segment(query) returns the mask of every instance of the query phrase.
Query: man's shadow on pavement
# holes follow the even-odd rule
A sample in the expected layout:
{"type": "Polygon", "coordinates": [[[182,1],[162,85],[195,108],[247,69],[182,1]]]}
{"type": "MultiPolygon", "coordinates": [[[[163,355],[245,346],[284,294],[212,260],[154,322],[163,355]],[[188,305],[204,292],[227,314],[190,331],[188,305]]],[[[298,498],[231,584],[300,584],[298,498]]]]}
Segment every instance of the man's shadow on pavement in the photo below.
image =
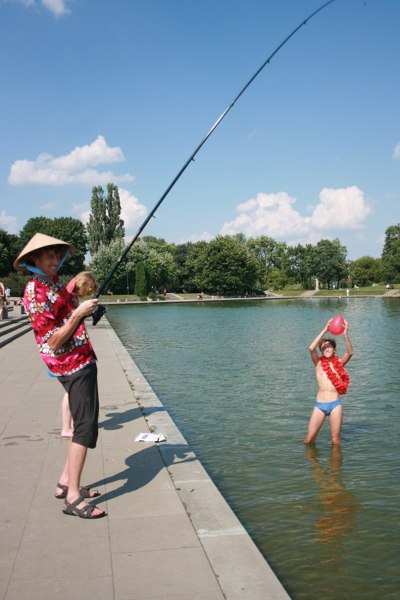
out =
{"type": "Polygon", "coordinates": [[[160,411],[165,411],[165,408],[155,406],[157,407],[147,407],[143,410],[137,407],[128,410],[124,412],[109,412],[104,415],[108,418],[108,420],[104,420],[99,423],[98,427],[107,430],[113,430],[120,429],[127,423],[135,420],[142,417],[147,416],[160,411]]]}
{"type": "Polygon", "coordinates": [[[162,455],[155,444],[147,445],[144,448],[128,456],[125,461],[126,468],[120,472],[93,483],[90,485],[93,488],[121,481],[121,485],[116,489],[104,494],[103,499],[108,501],[146,486],[150,481],[154,479],[161,470],[173,464],[191,462],[198,459],[188,447],[180,445],[168,445],[162,455]]]}

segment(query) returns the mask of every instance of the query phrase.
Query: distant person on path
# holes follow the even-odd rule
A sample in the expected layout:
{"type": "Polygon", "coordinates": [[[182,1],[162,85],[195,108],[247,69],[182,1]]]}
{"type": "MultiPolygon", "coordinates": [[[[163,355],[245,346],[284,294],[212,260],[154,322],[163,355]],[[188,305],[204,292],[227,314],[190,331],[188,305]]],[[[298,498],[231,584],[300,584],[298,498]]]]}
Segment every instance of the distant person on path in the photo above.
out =
{"type": "Polygon", "coordinates": [[[4,284],[0,281],[0,320],[2,320],[3,319],[6,308],[6,299],[5,288],[4,284]]]}
{"type": "Polygon", "coordinates": [[[57,273],[63,262],[75,251],[71,244],[37,232],[31,239],[14,262],[15,270],[27,272],[31,275],[24,292],[24,306],[31,322],[40,353],[50,372],[57,377],[68,394],[71,413],[74,421],[74,433],[68,444],[66,459],[57,486],[56,497],[65,499],[63,512],[68,515],[73,515],[88,519],[102,518],[106,513],[84,499],[99,496],[97,492],[81,486],[80,481],[87,454],[87,449],[96,447],[98,432],[98,402],[96,357],[83,320],[92,314],[96,307],[97,299],[90,299],[79,304],[76,300],[59,281],[57,273]]]}
{"type": "Polygon", "coordinates": [[[308,429],[304,442],[308,444],[314,442],[327,416],[329,416],[332,444],[340,445],[340,438],[343,415],[343,410],[339,396],[345,394],[350,380],[344,367],[353,355],[353,350],[348,333],[348,324],[346,320],[343,334],[345,339],[346,351],[340,359],[336,355],[336,341],[332,338],[324,337],[328,331],[329,322],[314,340],[309,347],[311,358],[315,366],[318,391],[314,408],[309,422],[308,429]],[[319,347],[322,355],[318,355],[316,348],[319,347]]]}

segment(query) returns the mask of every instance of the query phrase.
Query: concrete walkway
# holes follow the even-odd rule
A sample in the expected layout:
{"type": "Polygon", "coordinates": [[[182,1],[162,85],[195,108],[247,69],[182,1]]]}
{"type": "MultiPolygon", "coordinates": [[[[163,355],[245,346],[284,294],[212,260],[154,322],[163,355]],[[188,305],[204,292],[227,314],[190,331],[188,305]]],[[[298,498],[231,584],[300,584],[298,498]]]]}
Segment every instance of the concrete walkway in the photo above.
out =
{"type": "Polygon", "coordinates": [[[30,332],[0,350],[0,475],[1,495],[0,518],[0,599],[5,600],[221,600],[283,600],[289,597],[221,495],[107,322],[103,320],[89,331],[98,357],[101,410],[100,417],[101,428],[97,450],[89,451],[83,483],[93,485],[103,493],[96,503],[109,514],[106,518],[90,521],[64,515],[62,509],[63,501],[53,497],[68,441],[60,439],[62,386],[49,376],[30,332]],[[168,440],[161,444],[134,442],[136,434],[150,430],[164,434],[168,440]]]}
{"type": "Polygon", "coordinates": [[[319,292],[317,291],[319,290],[308,290],[304,292],[301,295],[302,298],[312,297],[319,292]]]}

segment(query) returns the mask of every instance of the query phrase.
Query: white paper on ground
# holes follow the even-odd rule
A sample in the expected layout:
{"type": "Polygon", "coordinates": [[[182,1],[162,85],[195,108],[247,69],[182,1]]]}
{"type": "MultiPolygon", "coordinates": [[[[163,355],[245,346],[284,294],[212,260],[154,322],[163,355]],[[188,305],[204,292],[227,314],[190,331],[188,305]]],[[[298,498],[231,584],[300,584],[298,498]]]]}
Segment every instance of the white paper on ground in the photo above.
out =
{"type": "Polygon", "coordinates": [[[166,437],[161,433],[160,434],[152,433],[140,433],[135,439],[135,441],[144,442],[159,442],[166,441],[166,437]]]}

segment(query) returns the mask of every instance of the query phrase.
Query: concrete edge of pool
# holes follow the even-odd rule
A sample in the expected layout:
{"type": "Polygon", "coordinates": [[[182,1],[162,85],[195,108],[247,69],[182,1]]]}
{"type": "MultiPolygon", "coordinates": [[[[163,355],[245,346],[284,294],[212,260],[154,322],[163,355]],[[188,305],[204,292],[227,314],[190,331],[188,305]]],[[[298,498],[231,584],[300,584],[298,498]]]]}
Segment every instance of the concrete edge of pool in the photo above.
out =
{"type": "Polygon", "coordinates": [[[98,359],[100,398],[100,431],[98,447],[89,453],[82,483],[93,485],[103,493],[95,502],[107,512],[108,517],[90,522],[62,514],[63,501],[54,499],[55,486],[64,458],[67,441],[60,438],[62,386],[48,375],[30,332],[0,349],[0,426],[2,501],[0,528],[0,599],[5,600],[61,600],[72,597],[76,600],[140,600],[144,599],[173,600],[284,600],[289,596],[248,534],[218,490],[107,321],[103,319],[96,327],[88,327],[98,359]],[[167,439],[161,444],[135,442],[136,435],[150,431],[163,433],[167,439]]]}

